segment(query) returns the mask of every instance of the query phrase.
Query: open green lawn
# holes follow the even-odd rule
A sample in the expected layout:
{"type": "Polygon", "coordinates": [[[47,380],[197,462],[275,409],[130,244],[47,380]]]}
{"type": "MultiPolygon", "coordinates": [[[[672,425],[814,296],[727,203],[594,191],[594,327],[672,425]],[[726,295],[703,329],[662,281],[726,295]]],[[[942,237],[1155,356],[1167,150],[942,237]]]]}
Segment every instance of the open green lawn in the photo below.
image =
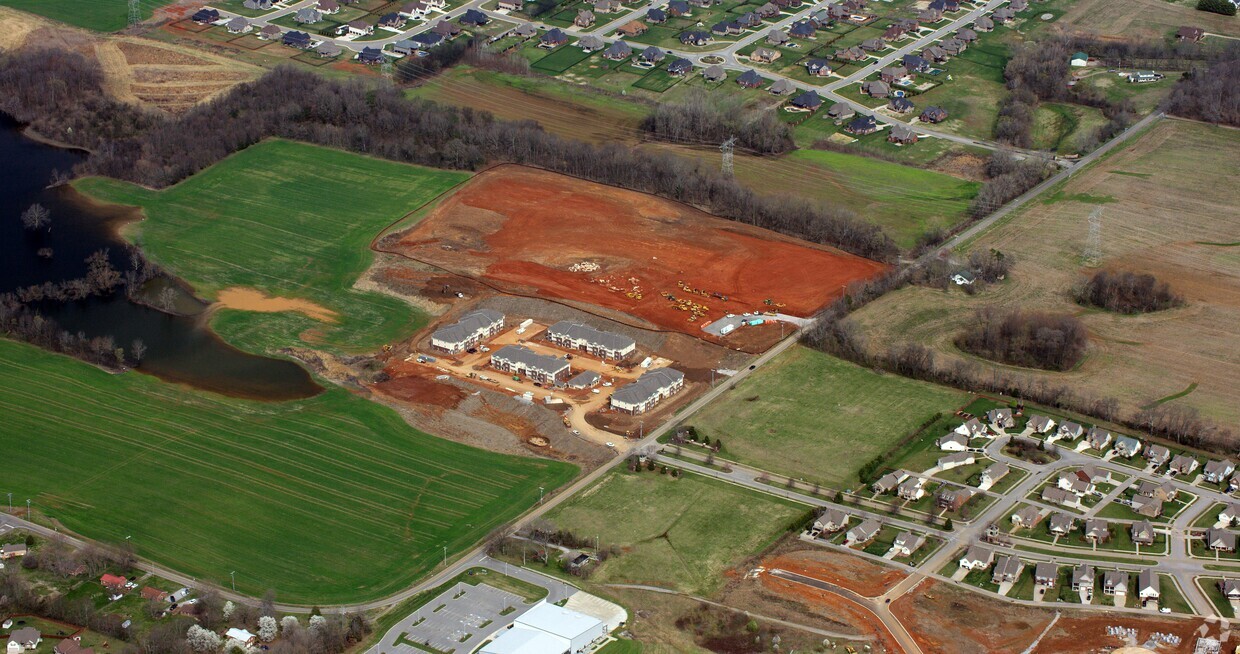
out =
{"type": "Polygon", "coordinates": [[[217,312],[213,325],[230,343],[258,352],[304,344],[350,351],[369,350],[408,335],[425,324],[427,317],[400,300],[384,294],[354,290],[352,286],[372,261],[369,243],[381,230],[469,177],[464,173],[416,167],[290,141],[270,140],[248,148],[170,188],[158,192],[110,179],[90,178],[75,183],[78,189],[102,201],[143,207],[147,219],[131,227],[127,234],[153,259],[192,285],[200,296],[211,298],[226,287],[253,287],[269,295],[307,299],[337,314],[335,322],[323,322],[298,313],[217,312]]]}
{"type": "MultiPolygon", "coordinates": [[[[821,172],[824,178],[816,183],[817,190],[833,201],[846,206],[868,221],[882,225],[902,247],[910,247],[922,233],[937,227],[949,227],[963,220],[969,204],[976,195],[980,184],[930,170],[901,165],[869,157],[829,151],[802,149],[789,154],[787,158],[821,172]]],[[[923,144],[919,143],[910,147],[917,148],[923,144]]],[[[807,122],[824,122],[816,119],[807,122]]]]}
{"type": "Polygon", "coordinates": [[[1230,603],[1223,594],[1219,586],[1222,579],[1217,577],[1199,577],[1195,581],[1222,617],[1229,618],[1233,618],[1235,615],[1230,603]]]}
{"type": "MultiPolygon", "coordinates": [[[[128,25],[128,0],[0,0],[0,5],[7,6],[26,11],[76,26],[99,31],[110,32],[120,30],[128,25]]],[[[171,0],[141,0],[139,3],[143,20],[150,18],[154,10],[165,5],[172,4],[171,0]]]]}
{"type": "Polygon", "coordinates": [[[804,347],[797,347],[784,353],[702,411],[692,422],[699,432],[723,440],[724,457],[777,473],[837,486],[855,486],[857,469],[889,448],[937,412],[951,413],[966,401],[967,395],[960,391],[872,371],[804,347]]]}
{"type": "Polygon", "coordinates": [[[493,528],[535,503],[540,485],[552,490],[572,479],[577,468],[563,463],[503,456],[428,436],[409,427],[397,413],[334,387],[311,399],[280,403],[251,402],[192,391],[139,374],[111,375],[77,361],[8,341],[0,341],[0,414],[6,416],[6,428],[0,434],[0,450],[8,453],[4,486],[18,498],[32,498],[34,509],[79,534],[110,543],[130,538],[141,556],[199,579],[226,582],[235,569],[238,590],[255,596],[274,588],[282,602],[341,603],[378,598],[405,587],[439,565],[445,544],[451,554],[468,548],[493,528]]]}
{"type": "Polygon", "coordinates": [[[678,589],[692,594],[709,595],[725,584],[724,570],[763,550],[808,511],[809,507],[688,473],[677,479],[655,472],[632,473],[619,470],[608,475],[591,488],[564,503],[546,516],[554,525],[588,539],[597,536],[602,546],[615,545],[626,551],[602,564],[591,579],[602,582],[647,584],[678,589]]]}

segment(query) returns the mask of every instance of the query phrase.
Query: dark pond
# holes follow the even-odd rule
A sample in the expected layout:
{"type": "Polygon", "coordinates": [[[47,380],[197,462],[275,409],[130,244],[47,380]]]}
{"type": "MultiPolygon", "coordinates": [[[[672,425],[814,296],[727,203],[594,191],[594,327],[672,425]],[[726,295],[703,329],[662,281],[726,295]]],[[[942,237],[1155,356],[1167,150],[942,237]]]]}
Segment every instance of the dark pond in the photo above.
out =
{"type": "MultiPolygon", "coordinates": [[[[115,268],[125,271],[130,266],[126,246],[115,228],[133,216],[120,208],[95,205],[68,187],[46,188],[56,171],[69,171],[84,154],[42,144],[22,136],[18,125],[0,113],[0,293],[48,281],[59,282],[85,276],[87,255],[107,248],[115,268]],[[50,210],[51,230],[30,231],[23,227],[20,214],[36,202],[50,210]],[[51,249],[51,257],[39,255],[43,249],[51,249]]],[[[228,345],[210,331],[204,314],[172,315],[126,299],[122,294],[73,302],[42,302],[36,307],[41,314],[58,322],[66,330],[91,336],[113,336],[117,345],[128,350],[138,338],[148,347],[138,370],[171,381],[227,395],[267,400],[285,400],[312,396],[322,390],[305,370],[294,362],[249,354],[228,345]]],[[[198,303],[184,296],[177,307],[193,310],[198,303]]],[[[150,284],[167,285],[169,280],[155,279],[150,284]]]]}

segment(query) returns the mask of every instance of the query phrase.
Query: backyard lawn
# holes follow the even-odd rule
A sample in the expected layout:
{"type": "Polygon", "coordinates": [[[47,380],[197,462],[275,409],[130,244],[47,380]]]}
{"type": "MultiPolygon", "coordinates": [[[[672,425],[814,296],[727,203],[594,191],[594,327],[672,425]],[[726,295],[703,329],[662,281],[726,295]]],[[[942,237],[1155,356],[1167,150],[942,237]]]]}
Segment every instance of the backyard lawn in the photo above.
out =
{"type": "Polygon", "coordinates": [[[804,347],[797,347],[784,353],[702,411],[692,422],[700,433],[723,440],[723,456],[765,470],[838,487],[855,485],[857,469],[890,447],[938,412],[951,413],[966,402],[967,394],[960,391],[872,371],[804,347]]]}

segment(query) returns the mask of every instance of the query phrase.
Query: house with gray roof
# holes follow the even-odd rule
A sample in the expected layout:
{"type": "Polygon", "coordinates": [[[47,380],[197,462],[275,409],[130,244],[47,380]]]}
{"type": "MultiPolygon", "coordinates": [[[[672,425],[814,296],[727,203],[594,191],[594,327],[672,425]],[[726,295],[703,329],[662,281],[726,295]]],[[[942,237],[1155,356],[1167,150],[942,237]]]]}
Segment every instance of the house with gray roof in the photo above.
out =
{"type": "Polygon", "coordinates": [[[1115,444],[1114,449],[1117,456],[1122,456],[1126,458],[1130,458],[1141,452],[1141,444],[1139,440],[1130,436],[1118,435],[1115,439],[1115,444]]]}
{"type": "Polygon", "coordinates": [[[560,321],[548,328],[544,335],[549,342],[566,349],[583,351],[604,359],[622,359],[635,351],[636,345],[634,340],[626,336],[601,330],[585,324],[568,321],[560,321]]]}
{"type": "Polygon", "coordinates": [[[1080,509],[1080,498],[1075,494],[1058,487],[1045,487],[1040,496],[1042,501],[1050,504],[1080,509]]]}
{"type": "MultiPolygon", "coordinates": [[[[954,452],[962,452],[968,449],[968,445],[969,439],[965,436],[956,432],[951,432],[939,438],[936,443],[940,450],[954,452]]],[[[834,110],[835,106],[830,109],[834,110]]]]}
{"type": "Polygon", "coordinates": [[[1240,580],[1234,579],[1224,579],[1219,582],[1219,587],[1224,596],[1231,601],[1236,601],[1240,600],[1240,580]]]}
{"type": "Polygon", "coordinates": [[[1013,513],[1011,517],[1011,521],[1015,527],[1030,528],[1036,524],[1040,517],[1040,512],[1036,507],[1030,506],[1026,506],[1021,509],[1013,513]]]}
{"type": "Polygon", "coordinates": [[[482,340],[496,334],[502,330],[504,323],[504,315],[500,312],[488,309],[480,309],[465,314],[455,322],[440,328],[432,334],[432,346],[441,351],[454,354],[478,345],[482,340]]]}
{"type": "Polygon", "coordinates": [[[1131,507],[1133,511],[1140,515],[1152,518],[1156,518],[1162,515],[1164,508],[1163,500],[1155,497],[1136,495],[1131,499],[1131,507]]]}
{"type": "Polygon", "coordinates": [[[1235,465],[1228,460],[1223,460],[1219,461],[1211,461],[1206,464],[1203,470],[1203,476],[1206,482],[1221,484],[1235,471],[1235,465]]]}
{"type": "Polygon", "coordinates": [[[606,46],[606,42],[594,35],[588,35],[581,38],[576,44],[583,52],[592,53],[604,49],[606,46]]]}
{"type": "Polygon", "coordinates": [[[996,408],[987,412],[987,419],[990,424],[997,428],[1007,429],[1014,427],[1015,422],[1011,408],[996,408]]]}
{"type": "Polygon", "coordinates": [[[1035,565],[1034,576],[1035,584],[1048,587],[1053,586],[1058,582],[1058,568],[1055,564],[1047,562],[1040,562],[1035,565]]]}
{"type": "Polygon", "coordinates": [[[985,16],[977,18],[973,25],[973,29],[980,32],[988,32],[994,30],[994,23],[992,19],[985,16]]]}
{"type": "Polygon", "coordinates": [[[885,474],[871,485],[875,493],[883,494],[895,490],[902,481],[909,476],[906,472],[901,470],[885,474]]]}
{"type": "Polygon", "coordinates": [[[1023,566],[1021,562],[1017,557],[1011,556],[1003,556],[997,562],[992,575],[992,582],[998,584],[1015,582],[1019,576],[1023,566]]]}
{"type": "Polygon", "coordinates": [[[1151,443],[1145,447],[1144,455],[1151,465],[1155,468],[1159,467],[1167,463],[1171,456],[1170,450],[1166,446],[1151,443]]]}
{"type": "Polygon", "coordinates": [[[749,69],[741,74],[737,79],[738,84],[745,88],[760,88],[766,81],[753,69],[749,69]]]}
{"type": "Polygon", "coordinates": [[[1087,439],[1088,446],[1093,449],[1101,451],[1105,449],[1112,442],[1112,435],[1109,431],[1101,429],[1095,426],[1090,428],[1088,432],[1087,439]]]}
{"type": "Polygon", "coordinates": [[[1035,414],[1031,416],[1027,424],[1034,434],[1044,434],[1050,432],[1055,426],[1055,421],[1047,416],[1035,414]]]}
{"type": "Polygon", "coordinates": [[[1178,475],[1190,475],[1199,467],[1199,462],[1194,458],[1186,455],[1180,454],[1171,459],[1169,466],[1169,471],[1174,472],[1178,475]]]}
{"type": "Polygon", "coordinates": [[[850,519],[848,514],[838,509],[828,509],[815,521],[814,528],[820,532],[836,532],[846,527],[850,519]]]}
{"type": "Polygon", "coordinates": [[[704,69],[702,74],[704,79],[707,81],[716,82],[722,81],[726,79],[726,70],[720,65],[717,64],[708,66],[704,69]]]}
{"type": "Polygon", "coordinates": [[[971,570],[980,570],[988,568],[994,560],[994,552],[991,550],[978,545],[974,545],[969,547],[965,554],[959,561],[959,566],[971,570]]]}
{"type": "Polygon", "coordinates": [[[25,556],[29,550],[24,543],[13,543],[0,546],[0,560],[16,558],[25,556]]]}
{"type": "Polygon", "coordinates": [[[1050,516],[1048,527],[1049,533],[1060,536],[1070,533],[1075,528],[1075,518],[1065,513],[1055,513],[1050,516]]]}
{"type": "Polygon", "coordinates": [[[312,7],[306,7],[297,11],[294,17],[294,21],[300,24],[311,24],[323,21],[323,14],[318,10],[312,7]]]}
{"type": "Polygon", "coordinates": [[[1104,519],[1091,518],[1086,521],[1084,531],[1084,539],[1092,543],[1099,543],[1107,541],[1110,537],[1109,523],[1104,519]]]}
{"type": "Polygon", "coordinates": [[[980,485],[987,485],[988,487],[996,483],[1010,472],[1009,466],[1001,462],[994,462],[981,472],[980,485]]]}
{"type": "MultiPolygon", "coordinates": [[[[828,109],[827,114],[830,118],[837,119],[844,119],[849,118],[855,115],[855,110],[848,102],[840,102],[833,105],[828,109]]],[[[950,449],[942,447],[942,442],[940,442],[941,449],[950,449]]],[[[967,446],[967,437],[964,442],[967,446]]]]}
{"type": "Polygon", "coordinates": [[[1147,546],[1153,545],[1156,539],[1156,535],[1153,525],[1147,520],[1142,520],[1132,524],[1130,530],[1131,538],[1134,543],[1147,546]]]}
{"type": "Polygon", "coordinates": [[[1103,593],[1107,595],[1126,594],[1128,590],[1129,578],[1129,573],[1125,571],[1115,570],[1109,570],[1104,573],[1103,582],[1103,593]]]}
{"type": "Polygon", "coordinates": [[[925,544],[926,540],[924,536],[907,531],[903,531],[898,534],[893,542],[893,547],[896,551],[896,556],[909,556],[925,544]]]}
{"type": "MultiPolygon", "coordinates": [[[[984,437],[988,433],[985,425],[975,418],[972,418],[961,425],[956,427],[954,431],[970,438],[984,437]]],[[[884,94],[882,97],[886,97],[885,91],[889,91],[889,87],[883,82],[868,82],[868,84],[881,84],[884,94]]],[[[866,89],[863,84],[863,92],[870,93],[866,89]]],[[[880,97],[877,95],[873,97],[880,97]]]]}
{"type": "Polygon", "coordinates": [[[234,34],[242,34],[250,32],[252,27],[248,20],[239,16],[233,18],[227,22],[226,27],[228,32],[234,34]]]}
{"type": "Polygon", "coordinates": [[[663,400],[670,397],[684,387],[684,373],[670,368],[660,368],[643,373],[637,380],[620,388],[613,393],[610,399],[610,404],[613,409],[632,414],[638,414],[649,410],[663,400]]]}
{"type": "Polygon", "coordinates": [[[1207,547],[1212,550],[1232,552],[1236,551],[1236,533],[1225,529],[1208,528],[1204,534],[1204,540],[1207,547]]]}
{"type": "Polygon", "coordinates": [[[855,544],[868,542],[874,538],[881,529],[881,525],[875,520],[871,519],[867,519],[857,526],[847,531],[846,536],[847,541],[855,544]]]}
{"type": "Polygon", "coordinates": [[[579,373],[567,381],[566,385],[571,389],[578,390],[592,388],[602,381],[601,375],[596,372],[587,370],[579,373]]]}
{"type": "Polygon", "coordinates": [[[631,56],[633,48],[623,41],[617,41],[610,45],[606,50],[602,56],[606,59],[614,61],[621,61],[631,56]]]}
{"type": "Polygon", "coordinates": [[[973,454],[969,452],[956,452],[940,458],[937,460],[937,467],[941,470],[947,470],[958,467],[975,463],[975,458],[973,454]]]}
{"type": "Polygon", "coordinates": [[[910,501],[916,501],[925,495],[924,485],[926,479],[919,477],[910,477],[902,482],[897,489],[897,495],[901,498],[910,501]]]}
{"type": "Polygon", "coordinates": [[[1152,600],[1157,601],[1160,597],[1160,580],[1158,575],[1150,568],[1144,568],[1138,575],[1137,590],[1137,594],[1142,603],[1152,600]]]}
{"type": "Polygon", "coordinates": [[[1084,427],[1074,422],[1066,421],[1061,424],[1057,433],[1057,437],[1069,440],[1074,440],[1084,434],[1084,427]]]}
{"type": "Polygon", "coordinates": [[[10,632],[7,644],[7,651],[9,654],[26,650],[34,650],[38,648],[42,640],[40,631],[33,627],[21,627],[10,632]]]}
{"type": "Polygon", "coordinates": [[[337,57],[344,51],[341,47],[330,41],[325,41],[314,50],[322,58],[332,58],[337,57]]]}
{"type": "Polygon", "coordinates": [[[1096,575],[1094,567],[1089,564],[1081,564],[1073,569],[1071,583],[1073,591],[1078,591],[1087,590],[1092,592],[1095,582],[1096,575]]]}
{"type": "Polygon", "coordinates": [[[268,24],[260,29],[258,37],[263,40],[270,40],[279,39],[283,32],[278,25],[268,24]]]}
{"type": "Polygon", "coordinates": [[[508,345],[493,353],[490,359],[490,365],[499,371],[527,377],[541,383],[557,385],[569,377],[570,367],[567,361],[558,357],[540,354],[522,345],[508,345]]]}

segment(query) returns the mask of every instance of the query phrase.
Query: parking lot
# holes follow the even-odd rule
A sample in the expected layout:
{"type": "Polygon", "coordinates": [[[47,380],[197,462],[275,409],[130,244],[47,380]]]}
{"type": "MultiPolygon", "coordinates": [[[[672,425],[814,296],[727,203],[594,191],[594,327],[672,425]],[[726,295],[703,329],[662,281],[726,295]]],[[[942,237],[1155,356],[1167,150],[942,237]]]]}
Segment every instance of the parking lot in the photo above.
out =
{"type": "Polygon", "coordinates": [[[473,652],[491,634],[507,626],[529,607],[520,596],[482,584],[475,586],[460,583],[437,597],[403,620],[398,627],[390,632],[378,649],[385,654],[419,654],[423,651],[403,641],[411,641],[444,652],[473,652]],[[506,615],[500,614],[511,608],[506,615]]]}

